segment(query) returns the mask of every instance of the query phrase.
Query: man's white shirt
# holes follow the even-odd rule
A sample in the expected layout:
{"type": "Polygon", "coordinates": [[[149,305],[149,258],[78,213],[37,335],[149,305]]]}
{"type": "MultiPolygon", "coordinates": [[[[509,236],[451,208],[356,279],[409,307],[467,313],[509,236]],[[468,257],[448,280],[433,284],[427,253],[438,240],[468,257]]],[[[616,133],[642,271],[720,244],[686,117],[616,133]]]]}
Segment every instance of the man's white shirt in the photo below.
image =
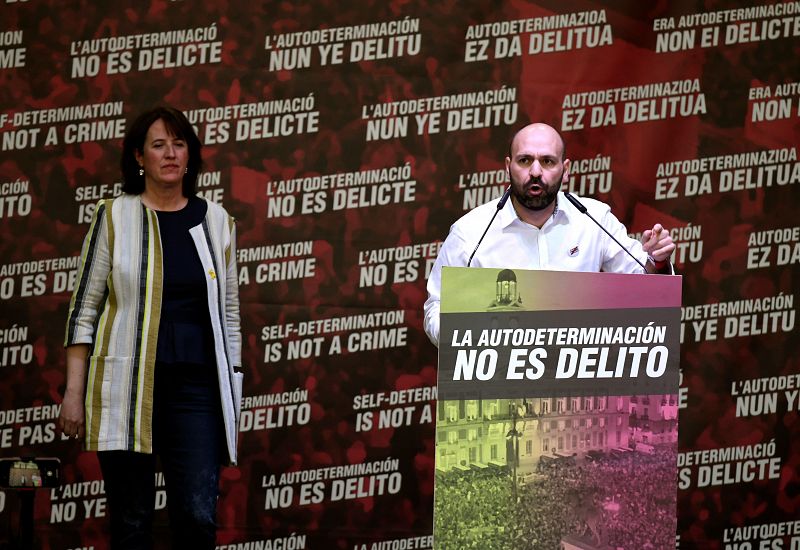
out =
{"type": "MultiPolygon", "coordinates": [[[[510,199],[500,210],[472,260],[470,267],[593,272],[642,273],[642,268],[586,215],[580,212],[559,192],[557,196],[555,213],[539,229],[520,220],[510,199]]],[[[441,285],[441,270],[443,266],[466,267],[468,260],[497,207],[497,199],[474,209],[463,216],[451,226],[449,234],[441,248],[427,283],[428,296],[424,308],[424,328],[431,341],[438,346],[441,285]]],[[[590,198],[580,198],[581,202],[592,216],[643,264],[648,260],[640,242],[628,237],[625,226],[612,214],[608,205],[590,198]]]]}

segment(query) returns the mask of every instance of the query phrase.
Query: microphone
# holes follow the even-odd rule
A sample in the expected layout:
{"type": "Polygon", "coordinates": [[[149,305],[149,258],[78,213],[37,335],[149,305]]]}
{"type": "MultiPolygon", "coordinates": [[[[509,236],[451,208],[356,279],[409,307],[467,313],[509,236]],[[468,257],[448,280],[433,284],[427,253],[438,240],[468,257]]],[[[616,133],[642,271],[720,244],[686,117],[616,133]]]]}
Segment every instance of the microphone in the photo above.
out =
{"type": "Polygon", "coordinates": [[[483,233],[480,238],[475,248],[470,256],[466,267],[470,267],[471,261],[472,260],[488,230],[499,212],[504,206],[510,196],[512,188],[510,184],[498,202],[497,207],[495,212],[483,233]]]}
{"type": "Polygon", "coordinates": [[[574,197],[568,192],[564,190],[563,194],[581,213],[585,214],[604,232],[638,264],[646,273],[647,271],[645,266],[625,247],[590,214],[585,206],[583,205],[574,197]]]}

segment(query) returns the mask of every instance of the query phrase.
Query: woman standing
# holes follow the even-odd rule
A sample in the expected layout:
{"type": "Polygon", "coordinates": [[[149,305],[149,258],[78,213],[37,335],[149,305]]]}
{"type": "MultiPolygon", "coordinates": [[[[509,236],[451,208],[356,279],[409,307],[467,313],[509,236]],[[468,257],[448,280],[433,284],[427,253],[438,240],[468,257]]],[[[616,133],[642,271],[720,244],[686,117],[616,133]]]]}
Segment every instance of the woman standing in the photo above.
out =
{"type": "Polygon", "coordinates": [[[112,548],[150,548],[153,543],[151,530],[155,497],[156,456],[160,457],[166,483],[169,515],[174,547],[215,548],[216,518],[220,466],[225,462],[235,463],[241,392],[239,307],[233,219],[219,206],[196,196],[197,177],[202,163],[200,141],[185,116],[177,109],[160,107],[141,114],[131,125],[124,139],[121,165],[124,181],[122,196],[99,202],[83,246],[78,277],[70,305],[66,331],[67,383],[59,423],[66,436],[85,439],[86,450],[97,450],[110,512],[112,548]]]}

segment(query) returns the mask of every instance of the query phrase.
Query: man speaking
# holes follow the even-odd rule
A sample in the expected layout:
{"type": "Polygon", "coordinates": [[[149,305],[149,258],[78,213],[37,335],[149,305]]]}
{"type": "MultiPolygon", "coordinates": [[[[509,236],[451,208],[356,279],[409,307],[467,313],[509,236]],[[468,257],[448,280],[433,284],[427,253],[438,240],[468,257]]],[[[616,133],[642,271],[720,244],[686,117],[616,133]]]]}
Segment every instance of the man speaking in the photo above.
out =
{"type": "Polygon", "coordinates": [[[511,183],[509,190],[502,197],[475,208],[455,222],[441,248],[427,283],[428,296],[424,308],[424,328],[432,342],[438,346],[441,279],[441,270],[443,266],[508,268],[514,269],[628,273],[673,273],[669,260],[675,246],[668,232],[659,223],[644,232],[641,243],[628,237],[626,229],[610,211],[609,206],[597,200],[585,198],[579,200],[560,191],[561,185],[568,182],[571,161],[565,158],[565,143],[557,131],[546,124],[536,123],[521,128],[512,139],[505,165],[511,183]]]}

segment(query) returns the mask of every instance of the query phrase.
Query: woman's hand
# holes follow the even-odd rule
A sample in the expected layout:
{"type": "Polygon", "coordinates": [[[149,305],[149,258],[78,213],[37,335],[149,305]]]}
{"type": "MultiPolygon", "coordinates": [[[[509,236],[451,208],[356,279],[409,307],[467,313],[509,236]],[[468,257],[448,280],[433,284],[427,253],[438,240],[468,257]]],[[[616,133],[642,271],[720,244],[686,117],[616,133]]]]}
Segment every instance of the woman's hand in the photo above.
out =
{"type": "Polygon", "coordinates": [[[85,436],[85,415],[84,400],[86,373],[86,368],[89,346],[85,344],[76,344],[66,347],[66,364],[67,384],[58,421],[58,425],[64,435],[70,438],[79,439],[85,436]]]}
{"type": "Polygon", "coordinates": [[[77,392],[67,389],[64,396],[58,421],[58,425],[64,435],[70,438],[79,439],[84,437],[85,431],[84,425],[85,421],[84,400],[82,395],[78,395],[77,392]]]}

